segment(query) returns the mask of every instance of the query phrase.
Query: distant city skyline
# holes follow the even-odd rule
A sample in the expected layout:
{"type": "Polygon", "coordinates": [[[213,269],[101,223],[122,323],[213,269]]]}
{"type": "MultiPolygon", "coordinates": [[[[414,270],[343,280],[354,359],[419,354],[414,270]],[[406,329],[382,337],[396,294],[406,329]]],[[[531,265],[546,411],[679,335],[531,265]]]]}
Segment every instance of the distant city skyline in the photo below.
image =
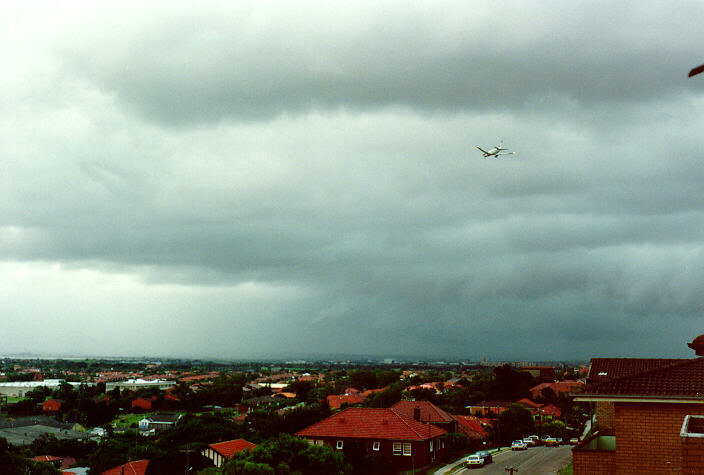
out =
{"type": "Polygon", "coordinates": [[[0,74],[0,157],[0,312],[4,352],[91,355],[144,355],[212,359],[241,359],[310,354],[406,355],[433,359],[584,360],[594,356],[692,358],[686,343],[704,332],[704,196],[704,77],[686,78],[690,69],[704,60],[699,29],[704,19],[703,2],[654,3],[525,1],[491,2],[175,2],[73,2],[3,5],[0,9],[0,46],[5,66],[0,74]],[[475,146],[493,147],[503,140],[516,155],[485,159],[475,146]]]}

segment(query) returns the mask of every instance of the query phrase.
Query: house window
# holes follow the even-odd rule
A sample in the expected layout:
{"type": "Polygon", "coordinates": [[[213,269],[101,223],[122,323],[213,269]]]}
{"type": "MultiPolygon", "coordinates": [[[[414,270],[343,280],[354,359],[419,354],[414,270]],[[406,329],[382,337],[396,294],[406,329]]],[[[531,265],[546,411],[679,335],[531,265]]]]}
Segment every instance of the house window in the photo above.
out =
{"type": "Polygon", "coordinates": [[[322,440],[315,440],[315,445],[323,445],[324,441],[322,440]]]}
{"type": "Polygon", "coordinates": [[[343,448],[343,442],[342,440],[338,440],[336,444],[336,448],[339,450],[343,448]]]}
{"type": "Polygon", "coordinates": [[[406,456],[410,456],[411,454],[411,450],[412,444],[410,443],[404,443],[403,446],[403,455],[406,456]]]}
{"type": "Polygon", "coordinates": [[[393,454],[396,455],[401,455],[402,451],[402,443],[398,442],[394,442],[393,445],[393,454]]]}
{"type": "Polygon", "coordinates": [[[432,439],[429,443],[429,448],[430,452],[433,452],[434,448],[433,447],[433,443],[432,439]]]}
{"type": "Polygon", "coordinates": [[[376,441],[372,443],[374,444],[373,445],[372,450],[375,451],[379,451],[380,449],[380,442],[376,441]]]}

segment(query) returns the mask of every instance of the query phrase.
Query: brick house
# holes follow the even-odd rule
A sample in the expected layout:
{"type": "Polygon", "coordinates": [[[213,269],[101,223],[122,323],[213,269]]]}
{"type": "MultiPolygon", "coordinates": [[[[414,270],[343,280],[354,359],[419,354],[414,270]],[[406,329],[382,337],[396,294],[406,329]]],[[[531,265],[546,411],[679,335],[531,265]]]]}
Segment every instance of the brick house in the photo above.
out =
{"type": "Polygon", "coordinates": [[[216,467],[220,467],[226,459],[231,458],[236,453],[246,450],[252,450],[256,445],[244,439],[237,439],[228,441],[211,444],[204,450],[202,451],[202,455],[212,460],[216,467]]]}
{"type": "Polygon", "coordinates": [[[309,443],[318,445],[327,444],[338,450],[344,451],[346,455],[357,455],[376,456],[383,464],[392,466],[397,470],[408,470],[425,466],[445,458],[446,450],[442,437],[447,432],[431,424],[423,423],[405,415],[394,409],[362,408],[355,407],[346,409],[300,431],[294,435],[307,439],[309,443]]]}
{"type": "Polygon", "coordinates": [[[510,407],[514,403],[509,401],[483,401],[466,407],[470,414],[479,417],[496,417],[510,407]]]}
{"type": "Polygon", "coordinates": [[[704,473],[704,423],[700,428],[697,420],[704,420],[704,358],[686,359],[630,359],[594,358],[591,363],[588,383],[583,392],[574,395],[575,402],[593,402],[596,424],[591,436],[573,449],[574,475],[610,473],[618,474],[671,473],[704,473]]]}

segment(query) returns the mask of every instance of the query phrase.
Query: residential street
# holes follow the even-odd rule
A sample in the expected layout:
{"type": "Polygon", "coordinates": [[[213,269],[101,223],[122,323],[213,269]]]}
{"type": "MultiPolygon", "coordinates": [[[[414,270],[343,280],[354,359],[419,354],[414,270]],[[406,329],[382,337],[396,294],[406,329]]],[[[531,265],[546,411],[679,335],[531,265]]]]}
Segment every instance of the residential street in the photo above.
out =
{"type": "Polygon", "coordinates": [[[504,469],[508,467],[513,467],[518,469],[517,475],[533,475],[552,474],[557,472],[557,470],[570,462],[572,457],[571,446],[563,446],[556,448],[542,446],[530,448],[525,451],[507,451],[496,455],[493,462],[480,469],[464,469],[455,473],[460,474],[485,474],[506,475],[508,472],[504,469]]]}

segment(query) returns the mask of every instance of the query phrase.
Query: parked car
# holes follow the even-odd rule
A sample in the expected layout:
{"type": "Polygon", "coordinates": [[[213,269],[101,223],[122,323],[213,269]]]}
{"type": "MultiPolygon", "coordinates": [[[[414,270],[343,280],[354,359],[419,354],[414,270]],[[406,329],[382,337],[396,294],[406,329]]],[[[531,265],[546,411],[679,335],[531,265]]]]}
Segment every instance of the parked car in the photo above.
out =
{"type": "Polygon", "coordinates": [[[475,453],[483,458],[485,463],[485,464],[490,463],[493,461],[493,458],[489,451],[479,451],[475,453]]]}
{"type": "Polygon", "coordinates": [[[572,438],[569,440],[569,444],[572,445],[578,445],[579,443],[579,439],[577,438],[572,438]]]}
{"type": "Polygon", "coordinates": [[[559,438],[556,438],[558,442],[559,445],[563,445],[565,443],[562,438],[558,437],[559,438]]]}
{"type": "Polygon", "coordinates": [[[485,463],[483,458],[477,454],[473,454],[468,456],[465,462],[466,467],[470,468],[477,467],[482,467],[485,463]]]}
{"type": "Polygon", "coordinates": [[[527,437],[523,439],[524,444],[529,447],[532,447],[537,445],[537,443],[535,440],[528,437],[527,437]]]}
{"type": "Polygon", "coordinates": [[[559,445],[558,439],[550,437],[546,439],[545,440],[545,445],[548,447],[558,447],[559,445]]]}
{"type": "Polygon", "coordinates": [[[523,440],[517,440],[513,442],[511,446],[511,450],[527,450],[528,446],[525,444],[523,440]]]}

